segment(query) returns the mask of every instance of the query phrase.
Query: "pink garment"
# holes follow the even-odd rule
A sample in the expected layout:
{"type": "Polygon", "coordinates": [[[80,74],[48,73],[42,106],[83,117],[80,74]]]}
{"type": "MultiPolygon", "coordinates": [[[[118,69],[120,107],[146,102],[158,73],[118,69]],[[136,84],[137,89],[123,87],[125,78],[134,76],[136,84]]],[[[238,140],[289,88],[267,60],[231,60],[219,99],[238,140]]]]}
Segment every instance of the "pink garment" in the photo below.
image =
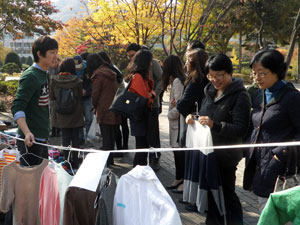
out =
{"type": "Polygon", "coordinates": [[[40,215],[41,225],[59,225],[60,221],[60,202],[58,184],[57,179],[56,172],[48,165],[44,170],[42,174],[40,186],[39,203],[39,211],[40,215]]]}

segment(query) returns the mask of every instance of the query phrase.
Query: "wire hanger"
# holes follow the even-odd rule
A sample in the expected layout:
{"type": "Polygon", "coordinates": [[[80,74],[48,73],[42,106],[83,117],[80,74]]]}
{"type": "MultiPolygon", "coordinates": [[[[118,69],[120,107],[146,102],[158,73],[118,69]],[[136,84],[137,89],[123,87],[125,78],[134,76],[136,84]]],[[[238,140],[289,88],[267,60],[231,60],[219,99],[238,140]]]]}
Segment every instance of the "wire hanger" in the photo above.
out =
{"type": "Polygon", "coordinates": [[[25,151],[26,149],[25,153],[22,154],[21,153],[20,158],[23,158],[24,162],[29,166],[31,166],[26,160],[24,156],[27,155],[32,155],[43,160],[46,159],[42,157],[28,151],[27,145],[24,143],[25,147],[25,151]]]}
{"type": "Polygon", "coordinates": [[[69,145],[66,150],[70,151],[68,153],[67,161],[66,159],[64,162],[65,163],[66,161],[66,164],[67,162],[70,167],[72,174],[75,175],[74,171],[71,164],[69,160],[70,160],[70,156],[72,151],[71,148],[71,146],[69,145]]]}

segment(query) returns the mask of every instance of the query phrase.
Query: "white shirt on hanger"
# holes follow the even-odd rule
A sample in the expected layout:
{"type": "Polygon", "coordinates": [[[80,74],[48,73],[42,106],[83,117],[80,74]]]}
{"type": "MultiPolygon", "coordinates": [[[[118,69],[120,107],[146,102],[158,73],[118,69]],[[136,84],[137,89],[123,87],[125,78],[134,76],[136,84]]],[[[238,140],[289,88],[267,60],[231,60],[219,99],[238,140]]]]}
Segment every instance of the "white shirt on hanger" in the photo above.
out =
{"type": "Polygon", "coordinates": [[[126,174],[121,177],[118,183],[114,199],[113,213],[114,225],[156,225],[182,225],[176,206],[167,192],[158,179],[151,167],[147,166],[137,166],[126,174]]]}

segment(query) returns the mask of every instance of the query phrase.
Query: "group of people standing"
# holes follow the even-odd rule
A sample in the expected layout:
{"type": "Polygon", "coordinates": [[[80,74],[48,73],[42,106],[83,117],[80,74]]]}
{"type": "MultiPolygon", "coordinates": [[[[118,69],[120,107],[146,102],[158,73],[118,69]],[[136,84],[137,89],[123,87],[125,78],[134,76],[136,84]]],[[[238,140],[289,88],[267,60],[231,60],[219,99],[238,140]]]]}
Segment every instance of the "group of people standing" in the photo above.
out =
{"type": "MultiPolygon", "coordinates": [[[[129,45],[126,50],[129,61],[125,81],[129,83],[129,91],[147,98],[148,102],[143,118],[139,120],[130,120],[131,135],[135,137],[136,148],[160,147],[158,115],[161,111],[161,93],[171,85],[169,112],[168,116],[170,123],[170,147],[185,147],[187,124],[199,123],[210,128],[214,146],[239,144],[243,142],[252,143],[262,143],[300,141],[300,105],[293,102],[300,101],[300,92],[290,83],[285,81],[286,67],[283,56],[279,51],[272,49],[262,50],[255,54],[250,65],[255,84],[250,96],[241,79],[233,78],[233,69],[231,59],[226,54],[217,54],[209,57],[202,42],[191,42],[187,47],[185,67],[179,57],[174,55],[167,56],[161,67],[148,48],[134,43],[129,45]]],[[[19,127],[18,134],[25,142],[18,141],[18,147],[21,153],[31,152],[43,158],[48,158],[47,148],[36,144],[36,142],[47,143],[49,136],[49,117],[48,98],[54,102],[51,110],[52,126],[62,130],[62,142],[64,146],[80,147],[80,135],[83,136],[82,127],[88,132],[94,113],[100,128],[103,141],[102,150],[113,150],[116,142],[119,149],[128,148],[128,139],[129,131],[126,118],[116,114],[109,110],[117,89],[123,86],[123,75],[104,52],[64,59],[60,62],[57,75],[53,75],[49,83],[47,71],[57,63],[58,43],[48,36],[42,36],[35,41],[32,48],[35,63],[22,75],[16,97],[13,103],[12,112],[19,127]],[[124,142],[119,140],[121,124],[124,142]],[[65,109],[66,104],[71,107],[65,109]]],[[[247,149],[216,149],[215,154],[223,189],[227,224],[243,224],[242,206],[235,192],[235,171],[240,160],[245,156],[247,160],[244,179],[244,189],[253,191],[259,198],[259,205],[263,208],[269,195],[273,192],[277,176],[285,174],[289,166],[289,173],[295,173],[295,157],[287,161],[295,151],[287,147],[260,147],[247,149]]],[[[184,193],[186,185],[197,186],[197,179],[189,180],[199,169],[198,152],[174,151],[176,174],[174,182],[168,187],[177,193],[184,193]]],[[[213,199],[212,193],[208,191],[208,203],[206,224],[213,225],[224,224],[224,219],[213,199]]],[[[133,165],[147,165],[148,153],[135,153],[133,165]]],[[[25,163],[21,157],[21,165],[36,165],[41,163],[41,159],[24,154],[25,163]]],[[[66,154],[75,168],[80,165],[77,152],[70,154],[66,150],[66,154]]],[[[159,168],[159,154],[150,156],[150,164],[155,169],[159,168]]],[[[194,198],[187,206],[192,210],[196,208],[194,198]]],[[[107,165],[114,164],[113,156],[110,156],[107,165]]]]}
{"type": "MultiPolygon", "coordinates": [[[[170,146],[175,147],[185,147],[186,133],[187,124],[199,123],[210,128],[214,146],[233,145],[243,143],[271,143],[278,142],[299,141],[300,121],[299,122],[300,107],[292,102],[297,102],[300,97],[299,91],[290,83],[284,80],[287,68],[283,56],[279,51],[272,49],[263,49],[256,53],[251,62],[252,76],[255,83],[247,90],[241,79],[232,77],[233,73],[233,67],[230,58],[224,54],[218,54],[208,57],[203,44],[199,42],[191,42],[188,47],[186,54],[186,76],[184,76],[183,67],[178,57],[171,55],[164,60],[163,71],[164,88],[171,84],[171,90],[168,116],[170,127],[170,146]]],[[[242,157],[246,155],[246,166],[244,174],[244,189],[253,191],[258,197],[260,211],[262,211],[269,196],[274,190],[276,180],[279,175],[295,174],[299,163],[296,147],[259,147],[247,149],[215,149],[216,162],[221,180],[224,197],[227,224],[235,225],[243,224],[243,218],[242,207],[238,197],[235,192],[235,183],[237,166],[242,157]]],[[[182,152],[174,151],[176,174],[174,182],[167,188],[172,189],[176,193],[183,193],[183,198],[179,202],[188,203],[185,208],[191,211],[197,211],[196,199],[185,199],[187,192],[199,189],[199,151],[182,152]]],[[[224,218],[214,200],[212,192],[208,190],[206,225],[224,224],[224,218]]]]}

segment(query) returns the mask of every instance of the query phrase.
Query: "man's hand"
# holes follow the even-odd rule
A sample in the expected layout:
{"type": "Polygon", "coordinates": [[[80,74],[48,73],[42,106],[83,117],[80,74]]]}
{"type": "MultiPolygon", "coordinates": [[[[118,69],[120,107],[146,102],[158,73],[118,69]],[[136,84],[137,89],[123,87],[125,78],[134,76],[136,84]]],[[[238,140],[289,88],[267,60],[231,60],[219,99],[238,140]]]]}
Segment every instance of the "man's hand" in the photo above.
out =
{"type": "Polygon", "coordinates": [[[24,141],[27,146],[30,147],[33,145],[34,141],[34,135],[30,132],[26,134],[25,137],[25,141],[24,141]]]}
{"type": "Polygon", "coordinates": [[[190,114],[186,117],[185,123],[186,121],[186,124],[194,124],[195,121],[193,116],[194,115],[190,114]]]}

